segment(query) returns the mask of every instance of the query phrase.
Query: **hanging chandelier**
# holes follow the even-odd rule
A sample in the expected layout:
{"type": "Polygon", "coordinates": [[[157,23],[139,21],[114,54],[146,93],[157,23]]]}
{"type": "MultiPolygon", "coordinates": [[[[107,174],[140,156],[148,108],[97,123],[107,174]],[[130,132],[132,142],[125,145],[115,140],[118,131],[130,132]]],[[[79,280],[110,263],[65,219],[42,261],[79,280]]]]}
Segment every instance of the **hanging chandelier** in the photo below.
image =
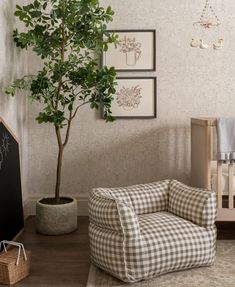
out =
{"type": "Polygon", "coordinates": [[[217,26],[221,25],[221,22],[215,12],[212,6],[209,2],[209,0],[206,0],[206,2],[201,15],[200,18],[201,19],[193,24],[195,25],[199,25],[203,28],[205,29],[209,29],[215,27],[219,27],[217,26]]]}
{"type": "MultiPolygon", "coordinates": [[[[209,30],[213,28],[216,28],[221,25],[221,22],[219,18],[215,12],[214,9],[210,3],[210,0],[206,0],[205,4],[203,9],[199,20],[193,23],[194,26],[199,26],[199,28],[202,28],[203,34],[205,36],[204,32],[209,30]]],[[[199,47],[201,49],[206,49],[210,48],[210,45],[208,44],[206,39],[202,39],[204,37],[199,37],[202,38],[197,40],[198,39],[192,38],[190,45],[191,47],[195,48],[199,47]]],[[[223,38],[219,36],[214,42],[212,46],[214,50],[221,50],[223,47],[223,38]]]]}

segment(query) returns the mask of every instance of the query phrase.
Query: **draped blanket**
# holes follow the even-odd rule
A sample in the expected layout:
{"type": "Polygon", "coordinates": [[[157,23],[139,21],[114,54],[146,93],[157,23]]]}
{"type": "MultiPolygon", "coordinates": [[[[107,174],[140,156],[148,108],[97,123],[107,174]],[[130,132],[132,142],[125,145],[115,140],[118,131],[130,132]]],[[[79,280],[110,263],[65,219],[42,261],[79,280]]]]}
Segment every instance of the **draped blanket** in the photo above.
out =
{"type": "Polygon", "coordinates": [[[217,159],[223,161],[224,163],[228,163],[235,162],[235,118],[219,118],[217,121],[217,148],[218,150],[217,155],[217,159]]]}

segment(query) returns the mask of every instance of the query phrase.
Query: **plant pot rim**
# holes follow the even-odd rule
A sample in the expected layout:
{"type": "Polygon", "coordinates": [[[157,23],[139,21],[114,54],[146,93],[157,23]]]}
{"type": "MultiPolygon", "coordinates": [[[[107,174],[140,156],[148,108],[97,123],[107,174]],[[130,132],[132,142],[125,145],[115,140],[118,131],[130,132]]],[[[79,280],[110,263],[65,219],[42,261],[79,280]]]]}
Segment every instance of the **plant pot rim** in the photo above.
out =
{"type": "MultiPolygon", "coordinates": [[[[43,206],[47,206],[51,208],[56,208],[66,206],[66,207],[70,205],[73,205],[77,200],[76,198],[68,196],[62,196],[62,197],[70,199],[72,199],[72,201],[68,203],[60,204],[53,204],[41,203],[40,201],[45,198],[45,197],[43,197],[37,200],[36,203],[38,205],[43,206]]],[[[52,197],[47,197],[48,198],[54,198],[52,197]]]]}

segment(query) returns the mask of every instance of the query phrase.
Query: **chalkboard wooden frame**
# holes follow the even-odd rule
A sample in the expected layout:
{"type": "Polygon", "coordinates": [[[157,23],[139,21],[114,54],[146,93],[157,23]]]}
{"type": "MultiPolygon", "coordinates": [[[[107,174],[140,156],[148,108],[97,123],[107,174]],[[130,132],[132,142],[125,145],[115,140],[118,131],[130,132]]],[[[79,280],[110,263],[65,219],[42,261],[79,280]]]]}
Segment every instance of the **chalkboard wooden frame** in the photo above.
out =
{"type": "Polygon", "coordinates": [[[19,142],[17,138],[13,132],[3,119],[0,116],[0,150],[1,154],[0,163],[0,240],[13,240],[18,237],[23,230],[24,226],[24,218],[22,196],[21,173],[19,142]],[[10,176],[14,176],[15,177],[10,179],[10,183],[6,183],[6,179],[10,176]],[[8,139],[4,145],[4,137],[8,139]],[[11,164],[7,167],[6,163],[11,164]]]}

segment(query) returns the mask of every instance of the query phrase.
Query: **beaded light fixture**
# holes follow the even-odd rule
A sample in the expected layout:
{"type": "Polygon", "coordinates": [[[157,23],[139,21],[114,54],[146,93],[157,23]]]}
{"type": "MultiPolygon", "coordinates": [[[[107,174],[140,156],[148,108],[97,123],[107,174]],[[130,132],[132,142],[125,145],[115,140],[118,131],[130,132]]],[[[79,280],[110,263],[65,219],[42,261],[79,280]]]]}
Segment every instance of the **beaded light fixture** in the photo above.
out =
{"type": "Polygon", "coordinates": [[[209,2],[209,0],[206,0],[206,2],[201,15],[200,18],[201,19],[193,24],[196,25],[200,25],[201,27],[205,29],[209,29],[221,25],[221,23],[213,8],[209,2]]]}
{"type": "MultiPolygon", "coordinates": [[[[203,10],[200,17],[199,21],[192,23],[195,25],[193,26],[199,25],[204,31],[209,30],[212,28],[215,28],[221,25],[221,22],[219,18],[215,12],[211,4],[210,5],[210,0],[206,0],[203,10]]],[[[196,48],[206,49],[210,48],[210,45],[206,43],[203,39],[196,40],[195,38],[192,38],[190,45],[191,47],[196,48]]],[[[223,48],[223,38],[219,38],[214,42],[212,46],[214,50],[219,50],[223,48]]]]}

